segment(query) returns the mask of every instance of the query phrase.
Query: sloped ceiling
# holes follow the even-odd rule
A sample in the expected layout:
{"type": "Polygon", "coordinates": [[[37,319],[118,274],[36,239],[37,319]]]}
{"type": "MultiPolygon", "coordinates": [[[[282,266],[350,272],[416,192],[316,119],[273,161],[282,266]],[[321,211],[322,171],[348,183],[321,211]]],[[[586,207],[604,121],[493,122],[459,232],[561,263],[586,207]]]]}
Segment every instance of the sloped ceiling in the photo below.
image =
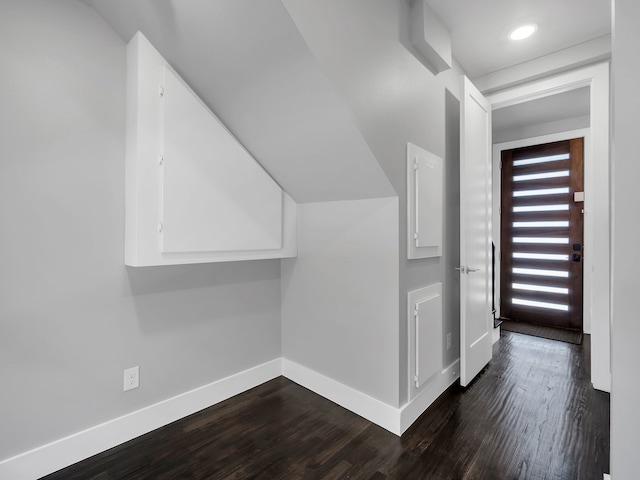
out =
{"type": "Polygon", "coordinates": [[[355,124],[351,114],[340,101],[303,40],[280,0],[192,0],[186,1],[158,0],[82,0],[93,7],[127,43],[137,30],[142,32],[202,99],[294,200],[299,203],[384,197],[397,195],[355,124]]]}

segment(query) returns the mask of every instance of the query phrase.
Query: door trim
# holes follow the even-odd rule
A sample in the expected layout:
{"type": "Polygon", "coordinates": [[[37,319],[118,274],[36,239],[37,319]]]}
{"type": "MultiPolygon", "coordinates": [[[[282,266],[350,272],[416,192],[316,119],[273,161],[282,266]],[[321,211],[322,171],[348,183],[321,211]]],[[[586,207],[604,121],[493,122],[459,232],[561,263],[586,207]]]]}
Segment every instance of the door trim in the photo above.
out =
{"type": "MultiPolygon", "coordinates": [[[[595,160],[591,161],[593,178],[598,178],[598,182],[592,182],[592,206],[593,224],[610,227],[610,92],[609,63],[605,62],[524,84],[487,95],[493,110],[562,92],[588,86],[590,87],[590,120],[591,140],[584,154],[595,160]]],[[[597,228],[591,227],[592,256],[591,300],[588,309],[591,313],[591,338],[592,354],[591,359],[592,385],[597,389],[610,392],[611,386],[610,359],[610,305],[611,293],[610,228],[597,228]]]]}

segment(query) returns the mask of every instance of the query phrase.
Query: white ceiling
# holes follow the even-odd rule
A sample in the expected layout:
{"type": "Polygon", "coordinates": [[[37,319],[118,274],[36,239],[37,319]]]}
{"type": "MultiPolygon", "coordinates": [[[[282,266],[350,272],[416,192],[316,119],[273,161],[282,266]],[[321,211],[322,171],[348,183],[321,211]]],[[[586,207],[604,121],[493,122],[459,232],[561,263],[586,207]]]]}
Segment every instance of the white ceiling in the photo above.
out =
{"type": "Polygon", "coordinates": [[[579,44],[611,33],[611,0],[427,0],[428,4],[452,34],[452,52],[471,79],[493,72],[579,44]],[[525,23],[534,23],[538,25],[538,31],[532,38],[519,42],[514,42],[508,39],[509,33],[516,27],[525,23]]]}

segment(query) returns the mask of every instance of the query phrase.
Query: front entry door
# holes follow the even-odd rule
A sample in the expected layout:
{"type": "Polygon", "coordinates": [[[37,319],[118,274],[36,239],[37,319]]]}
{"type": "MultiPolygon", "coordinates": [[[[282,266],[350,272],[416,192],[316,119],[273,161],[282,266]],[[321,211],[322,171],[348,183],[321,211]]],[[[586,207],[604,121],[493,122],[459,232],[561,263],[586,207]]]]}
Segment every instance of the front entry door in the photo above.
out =
{"type": "Polygon", "coordinates": [[[501,316],[509,319],[582,331],[583,241],[583,138],[502,151],[501,257],[501,316]]]}
{"type": "Polygon", "coordinates": [[[465,76],[461,106],[460,213],[460,286],[461,290],[460,303],[460,319],[461,325],[460,382],[462,386],[467,386],[488,363],[492,357],[492,338],[493,322],[490,310],[490,283],[491,273],[490,258],[490,242],[491,220],[490,216],[491,126],[491,108],[489,103],[465,76]]]}

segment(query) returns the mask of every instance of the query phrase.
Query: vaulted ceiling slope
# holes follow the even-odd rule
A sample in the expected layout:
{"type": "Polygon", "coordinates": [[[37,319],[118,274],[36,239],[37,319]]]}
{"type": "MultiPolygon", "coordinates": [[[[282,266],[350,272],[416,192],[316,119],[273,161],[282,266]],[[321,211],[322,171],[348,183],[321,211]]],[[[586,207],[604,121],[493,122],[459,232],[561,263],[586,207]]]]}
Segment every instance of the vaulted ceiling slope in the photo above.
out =
{"type": "Polygon", "coordinates": [[[359,131],[349,111],[341,102],[316,62],[280,0],[192,0],[181,2],[166,0],[82,0],[95,9],[127,43],[138,30],[142,32],[209,107],[295,201],[300,203],[385,197],[397,194],[359,131]]]}

